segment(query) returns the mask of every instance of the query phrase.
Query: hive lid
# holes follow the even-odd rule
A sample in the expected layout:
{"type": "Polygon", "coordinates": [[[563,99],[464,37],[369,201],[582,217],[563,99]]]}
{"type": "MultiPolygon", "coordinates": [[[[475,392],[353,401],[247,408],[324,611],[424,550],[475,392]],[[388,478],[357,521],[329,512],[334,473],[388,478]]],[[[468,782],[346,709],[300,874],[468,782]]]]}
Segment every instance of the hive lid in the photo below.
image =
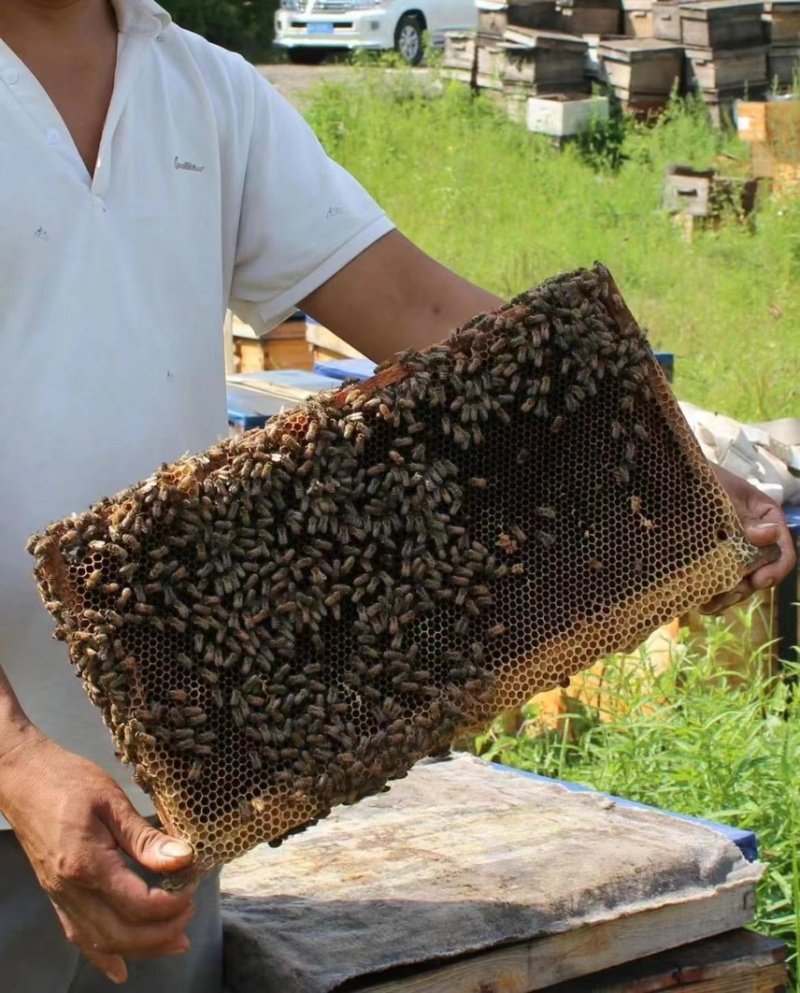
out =
{"type": "Polygon", "coordinates": [[[505,41],[524,47],[539,49],[555,49],[572,52],[584,52],[589,45],[582,39],[570,34],[515,26],[505,29],[503,36],[505,41]]]}
{"type": "Polygon", "coordinates": [[[732,14],[741,15],[752,15],[755,19],[760,16],[764,7],[763,2],[753,2],[753,0],[692,0],[681,4],[681,18],[698,19],[706,19],[711,15],[724,18],[732,14]]]}
{"type": "Polygon", "coordinates": [[[640,55],[645,56],[651,53],[669,52],[679,54],[683,52],[683,46],[674,42],[653,38],[628,38],[601,39],[599,43],[599,53],[605,57],[622,55],[630,59],[640,55]]]}
{"type": "MultiPolygon", "coordinates": [[[[539,988],[716,933],[722,920],[730,927],[748,923],[752,917],[752,889],[764,867],[747,862],[730,840],[710,829],[657,812],[616,806],[599,794],[573,794],[556,784],[531,781],[462,754],[443,762],[423,762],[387,793],[336,811],[310,835],[293,839],[276,853],[253,852],[225,871],[222,882],[227,930],[228,983],[238,993],[327,993],[342,988],[380,988],[399,967],[409,988],[433,991],[462,989],[456,964],[449,981],[446,963],[456,961],[471,977],[469,989],[494,988],[531,989],[517,973],[522,961],[539,988]],[[625,940],[610,941],[604,928],[626,920],[625,940]],[[526,953],[493,964],[492,957],[521,944],[526,953]],[[675,928],[657,927],[657,914],[675,912],[675,928]],[[562,944],[583,927],[581,950],[562,944]],[[729,901],[739,905],[737,925],[726,914],[729,901]]],[[[390,989],[406,989],[402,980],[390,989]]]]}

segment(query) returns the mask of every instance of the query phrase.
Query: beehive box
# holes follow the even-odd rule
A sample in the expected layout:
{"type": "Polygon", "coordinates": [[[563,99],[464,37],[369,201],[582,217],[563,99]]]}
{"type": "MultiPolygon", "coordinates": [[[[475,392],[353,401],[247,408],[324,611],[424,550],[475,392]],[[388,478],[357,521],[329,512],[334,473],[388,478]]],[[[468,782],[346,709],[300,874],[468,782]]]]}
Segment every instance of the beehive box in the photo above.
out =
{"type": "Polygon", "coordinates": [[[585,77],[587,43],[582,40],[563,33],[538,31],[530,29],[514,28],[506,32],[504,41],[500,47],[500,63],[503,86],[522,86],[528,88],[532,95],[550,92],[575,93],[588,91],[588,82],[585,77]]]}
{"type": "Polygon", "coordinates": [[[756,46],[762,45],[765,41],[763,23],[763,3],[750,0],[697,0],[680,6],[681,41],[687,46],[716,49],[728,48],[741,49],[751,45],[756,46]]]}
{"type": "Polygon", "coordinates": [[[29,543],[42,596],[87,691],[170,831],[193,843],[200,871],[234,858],[257,843],[280,839],[403,776],[416,761],[609,654],[637,646],[651,630],[735,585],[754,558],[731,505],[698,447],[641,332],[605,268],[563,274],[489,315],[479,315],[444,342],[421,353],[408,350],[367,382],[312,399],[255,431],[159,469],[144,482],[46,529],[29,543]]]}
{"type": "Polygon", "coordinates": [[[767,24],[769,39],[772,43],[785,44],[800,44],[800,2],[796,0],[769,0],[765,5],[764,19],[767,24]]]}
{"type": "Polygon", "coordinates": [[[526,127],[530,131],[556,138],[564,138],[573,136],[582,132],[594,121],[607,119],[609,112],[609,99],[603,96],[584,97],[553,96],[555,97],[531,97],[527,99],[526,110],[526,127]]]}
{"type": "Polygon", "coordinates": [[[623,21],[622,30],[625,35],[636,38],[654,38],[653,0],[622,0],[622,7],[623,21]]]}
{"type": "Polygon", "coordinates": [[[654,0],[653,7],[653,23],[654,37],[660,39],[678,43],[682,42],[681,27],[680,0],[654,0]]]}
{"type": "Polygon", "coordinates": [[[553,30],[556,26],[556,4],[554,0],[524,0],[508,3],[491,0],[477,0],[478,18],[478,37],[500,39],[508,27],[515,26],[553,30]]]}
{"type": "Polygon", "coordinates": [[[601,66],[601,78],[613,87],[619,96],[626,99],[636,99],[646,97],[668,97],[676,84],[680,87],[683,67],[684,49],[676,44],[656,39],[616,39],[601,41],[598,52],[601,66]]]}
{"type": "Polygon", "coordinates": [[[231,325],[231,331],[235,358],[233,371],[240,373],[291,368],[310,369],[312,364],[311,350],[305,339],[306,326],[305,315],[299,313],[263,335],[258,335],[254,330],[234,316],[231,325]]]}
{"type": "Polygon", "coordinates": [[[800,41],[787,44],[772,44],[769,49],[768,56],[768,78],[771,83],[777,83],[778,87],[788,89],[794,85],[795,79],[800,72],[800,41]]]}
{"type": "Polygon", "coordinates": [[[739,105],[737,116],[737,127],[739,136],[742,140],[753,143],[769,143],[777,153],[787,158],[791,156],[800,156],[800,100],[779,100],[763,102],[746,101],[739,105]]]}
{"type": "Polygon", "coordinates": [[[608,35],[619,34],[621,22],[621,9],[619,0],[559,0],[557,8],[556,30],[577,36],[589,34],[608,35]]]}
{"type": "MultiPolygon", "coordinates": [[[[477,56],[475,35],[467,32],[449,32],[445,32],[443,62],[443,69],[453,78],[461,79],[461,81],[470,82],[475,69],[477,56]]],[[[315,356],[315,363],[333,357],[329,348],[325,357],[318,350],[315,356]]]]}
{"type": "Polygon", "coordinates": [[[686,85],[689,89],[710,90],[729,90],[734,87],[740,88],[739,97],[747,97],[747,88],[767,87],[767,46],[762,45],[740,49],[721,49],[717,50],[685,48],[686,85]]]}
{"type": "Polygon", "coordinates": [[[671,165],[666,170],[663,191],[663,209],[669,213],[700,217],[716,217],[728,212],[743,217],[754,210],[757,181],[719,175],[713,170],[697,171],[685,166],[671,165]]]}

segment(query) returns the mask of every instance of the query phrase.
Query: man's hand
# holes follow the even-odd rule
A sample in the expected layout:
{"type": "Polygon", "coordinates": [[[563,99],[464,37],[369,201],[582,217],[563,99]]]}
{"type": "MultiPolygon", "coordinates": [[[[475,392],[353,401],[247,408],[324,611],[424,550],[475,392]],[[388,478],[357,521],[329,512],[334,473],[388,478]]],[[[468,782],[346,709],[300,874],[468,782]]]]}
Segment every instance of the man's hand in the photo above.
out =
{"type": "Polygon", "coordinates": [[[152,872],[169,873],[184,869],[192,862],[192,847],[163,835],[139,816],[117,784],[93,763],[65,750],[30,725],[8,752],[0,753],[0,805],[30,861],[42,887],[51,898],[68,940],[114,982],[123,983],[128,975],[123,956],[152,958],[183,953],[189,946],[184,930],[194,912],[191,890],[175,894],[150,887],[125,864],[121,851],[152,872]]]}
{"type": "Polygon", "coordinates": [[[748,598],[756,591],[774,586],[796,567],[796,554],[793,540],[780,507],[770,498],[743,479],[718,466],[712,466],[718,481],[726,491],[734,506],[747,538],[757,547],[778,545],[781,554],[777,561],[761,567],[741,581],[733,591],[715,597],[700,609],[700,613],[717,614],[748,598]]]}

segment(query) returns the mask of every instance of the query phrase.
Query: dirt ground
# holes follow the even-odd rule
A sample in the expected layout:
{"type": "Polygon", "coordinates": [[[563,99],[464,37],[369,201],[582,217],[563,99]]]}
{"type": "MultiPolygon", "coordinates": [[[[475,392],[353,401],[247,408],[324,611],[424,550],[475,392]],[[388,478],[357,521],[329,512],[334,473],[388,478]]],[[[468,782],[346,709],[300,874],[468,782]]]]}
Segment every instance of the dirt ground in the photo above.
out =
{"type": "Polygon", "coordinates": [[[326,64],[318,66],[307,66],[286,64],[256,66],[260,73],[285,97],[301,110],[304,103],[303,96],[312,87],[323,80],[345,80],[352,71],[348,65],[326,64]]]}

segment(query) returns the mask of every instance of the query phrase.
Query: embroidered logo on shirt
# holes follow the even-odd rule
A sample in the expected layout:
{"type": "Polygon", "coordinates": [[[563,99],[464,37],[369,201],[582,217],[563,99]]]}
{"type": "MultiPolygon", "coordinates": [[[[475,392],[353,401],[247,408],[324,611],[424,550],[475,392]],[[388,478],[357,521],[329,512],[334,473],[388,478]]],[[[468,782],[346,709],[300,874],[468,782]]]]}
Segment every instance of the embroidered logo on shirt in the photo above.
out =
{"type": "Polygon", "coordinates": [[[174,168],[177,170],[195,172],[199,173],[205,171],[205,165],[198,165],[187,160],[182,162],[177,155],[174,160],[174,168]]]}
{"type": "Polygon", "coordinates": [[[345,212],[342,208],[330,206],[326,215],[326,219],[331,219],[341,215],[345,212]]]}
{"type": "Polygon", "coordinates": [[[45,228],[41,227],[34,232],[34,238],[40,240],[49,242],[50,238],[49,234],[45,228]]]}

